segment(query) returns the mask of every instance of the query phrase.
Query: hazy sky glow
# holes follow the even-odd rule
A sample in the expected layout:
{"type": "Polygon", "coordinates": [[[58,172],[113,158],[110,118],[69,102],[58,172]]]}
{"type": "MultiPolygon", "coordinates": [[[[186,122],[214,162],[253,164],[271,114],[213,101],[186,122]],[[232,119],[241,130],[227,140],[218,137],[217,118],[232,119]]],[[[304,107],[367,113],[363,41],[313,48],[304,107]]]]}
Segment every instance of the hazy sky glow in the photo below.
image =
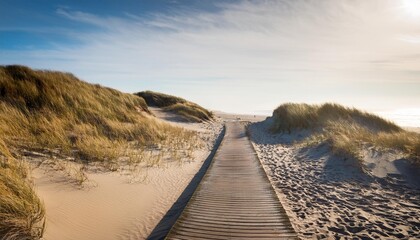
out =
{"type": "Polygon", "coordinates": [[[87,81],[98,83],[127,92],[133,92],[148,89],[174,94],[190,99],[210,108],[231,112],[254,113],[270,111],[283,102],[307,102],[314,103],[332,101],[373,111],[420,108],[420,0],[341,0],[213,1],[128,1],[120,6],[113,1],[106,1],[100,6],[83,3],[89,1],[58,1],[54,6],[47,0],[34,1],[43,6],[32,6],[24,1],[11,1],[0,0],[0,64],[22,64],[36,68],[68,71],[87,81]]]}

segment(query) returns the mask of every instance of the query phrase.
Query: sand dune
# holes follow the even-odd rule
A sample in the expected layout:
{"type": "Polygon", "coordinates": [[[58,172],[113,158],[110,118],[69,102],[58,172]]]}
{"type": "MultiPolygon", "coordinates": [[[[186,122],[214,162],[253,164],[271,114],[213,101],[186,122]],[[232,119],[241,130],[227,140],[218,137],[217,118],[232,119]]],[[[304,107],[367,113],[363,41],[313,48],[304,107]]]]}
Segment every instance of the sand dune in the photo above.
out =
{"type": "MultiPolygon", "coordinates": [[[[301,239],[336,237],[357,237],[369,239],[386,239],[405,238],[416,239],[420,238],[420,189],[406,180],[412,177],[406,176],[407,172],[390,167],[392,162],[390,158],[382,159],[368,151],[368,155],[372,158],[366,163],[366,167],[363,171],[358,164],[350,159],[345,159],[334,156],[326,145],[315,147],[308,147],[292,145],[293,140],[298,138],[305,133],[282,134],[272,135],[267,132],[268,125],[265,121],[251,126],[250,130],[253,141],[259,157],[289,216],[301,239]],[[387,160],[388,166],[383,167],[369,168],[369,162],[387,160]]],[[[420,176],[419,170],[411,169],[415,175],[420,176]]],[[[416,179],[414,183],[420,184],[416,179]]]]}
{"type": "Polygon", "coordinates": [[[121,170],[114,172],[105,172],[92,169],[87,171],[88,180],[82,189],[70,181],[59,171],[53,171],[46,163],[33,170],[33,177],[38,194],[45,203],[47,214],[46,230],[44,236],[45,240],[96,239],[106,240],[123,239],[145,239],[176,200],[198,170],[210,151],[213,143],[220,131],[222,126],[221,122],[210,122],[188,125],[190,129],[199,130],[202,139],[206,140],[208,146],[203,150],[194,151],[194,161],[181,163],[174,161],[170,161],[159,167],[150,167],[144,168],[135,173],[129,171],[121,170]]]}

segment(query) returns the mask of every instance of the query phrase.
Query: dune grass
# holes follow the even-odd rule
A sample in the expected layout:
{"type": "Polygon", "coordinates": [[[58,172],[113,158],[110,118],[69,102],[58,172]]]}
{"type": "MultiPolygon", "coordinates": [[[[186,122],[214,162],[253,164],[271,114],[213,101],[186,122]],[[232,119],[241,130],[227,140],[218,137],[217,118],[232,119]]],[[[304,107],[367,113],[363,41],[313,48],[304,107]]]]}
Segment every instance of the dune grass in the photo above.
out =
{"type": "Polygon", "coordinates": [[[340,154],[349,155],[356,158],[360,158],[360,153],[361,145],[368,144],[381,148],[394,149],[399,150],[407,154],[415,163],[420,164],[420,135],[416,133],[406,131],[395,124],[378,116],[352,108],[345,107],[337,104],[329,103],[319,105],[315,105],[291,103],[287,103],[279,106],[273,113],[274,121],[271,128],[273,132],[290,132],[297,129],[306,129],[311,130],[312,134],[306,139],[310,142],[316,142],[325,141],[329,143],[335,152],[340,154]]]}
{"type": "MultiPolygon", "coordinates": [[[[41,202],[33,190],[27,178],[28,171],[19,159],[22,152],[27,150],[40,152],[51,151],[58,152],[64,156],[69,156],[81,163],[99,162],[107,166],[114,166],[120,157],[128,154],[127,148],[134,145],[143,148],[158,146],[180,146],[190,142],[195,142],[193,133],[165,123],[151,116],[146,103],[141,97],[97,85],[89,84],[80,80],[68,73],[50,71],[32,70],[26,66],[0,66],[0,239],[36,239],[42,236],[45,211],[41,202]]],[[[83,181],[83,175],[79,178],[83,181]]]]}
{"type": "Polygon", "coordinates": [[[15,240],[38,239],[43,235],[45,220],[45,211],[44,206],[33,190],[31,183],[28,182],[27,177],[28,170],[24,163],[18,161],[9,155],[8,157],[4,156],[0,156],[0,235],[1,239],[15,240]]]}
{"type": "Polygon", "coordinates": [[[23,66],[2,66],[0,70],[0,132],[6,145],[19,146],[23,145],[27,148],[58,148],[64,151],[76,150],[79,157],[85,161],[105,161],[113,158],[118,155],[115,151],[128,141],[136,141],[144,145],[164,142],[169,136],[176,137],[171,133],[184,134],[173,127],[150,117],[146,102],[142,98],[97,85],[93,85],[79,80],[71,74],[51,71],[35,71],[23,66]]]}
{"type": "Polygon", "coordinates": [[[213,118],[213,113],[195,103],[190,102],[184,99],[166,94],[149,91],[145,91],[141,92],[135,94],[141,97],[146,101],[149,106],[152,106],[162,108],[167,111],[173,112],[182,116],[187,120],[193,122],[200,122],[209,120],[213,118]]]}

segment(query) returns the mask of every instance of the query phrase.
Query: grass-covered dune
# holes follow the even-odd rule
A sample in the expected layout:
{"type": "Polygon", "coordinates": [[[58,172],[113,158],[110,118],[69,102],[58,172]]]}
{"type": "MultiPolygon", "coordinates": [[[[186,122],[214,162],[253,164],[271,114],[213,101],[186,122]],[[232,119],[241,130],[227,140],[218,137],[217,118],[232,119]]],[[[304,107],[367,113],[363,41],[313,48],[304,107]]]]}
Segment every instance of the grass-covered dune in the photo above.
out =
{"type": "Polygon", "coordinates": [[[140,97],[97,85],[90,84],[80,80],[68,73],[49,71],[33,70],[26,66],[0,66],[0,239],[36,239],[42,236],[45,210],[41,202],[34,192],[31,185],[26,176],[28,172],[20,158],[23,151],[46,151],[53,150],[65,156],[70,156],[77,161],[84,163],[95,161],[105,163],[115,161],[131,146],[169,145],[172,138],[179,142],[183,142],[193,134],[156,119],[150,115],[146,102],[140,97]]]}
{"type": "Polygon", "coordinates": [[[420,162],[420,135],[416,133],[406,131],[395,124],[378,116],[352,108],[345,107],[337,104],[328,103],[320,105],[315,105],[291,103],[287,103],[279,106],[273,113],[273,123],[270,129],[274,132],[289,132],[299,129],[306,129],[312,131],[307,141],[325,141],[329,143],[336,152],[347,154],[359,158],[362,144],[369,144],[381,148],[396,149],[408,154],[412,160],[419,164],[420,162]]]}
{"type": "Polygon", "coordinates": [[[170,111],[180,115],[189,121],[196,122],[200,122],[209,120],[213,118],[213,113],[195,103],[190,102],[182,98],[177,97],[161,93],[150,91],[142,91],[135,94],[141,97],[146,101],[147,105],[162,108],[167,111],[170,111]]]}
{"type": "Polygon", "coordinates": [[[148,108],[144,100],[140,97],[97,85],[93,85],[80,80],[68,73],[34,70],[21,66],[1,66],[0,71],[0,134],[6,146],[19,147],[23,145],[27,148],[59,148],[63,151],[77,150],[80,158],[87,161],[108,159],[114,156],[115,146],[124,141],[137,141],[142,144],[151,144],[160,142],[166,138],[174,128],[150,117],[148,108]]]}

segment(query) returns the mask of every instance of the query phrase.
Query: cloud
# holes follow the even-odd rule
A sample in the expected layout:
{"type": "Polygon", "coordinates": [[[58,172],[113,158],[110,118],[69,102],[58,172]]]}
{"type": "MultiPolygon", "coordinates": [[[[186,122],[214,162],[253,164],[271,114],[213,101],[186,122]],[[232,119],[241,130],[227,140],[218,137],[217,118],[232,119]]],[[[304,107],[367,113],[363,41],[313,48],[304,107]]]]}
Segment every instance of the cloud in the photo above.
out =
{"type": "Polygon", "coordinates": [[[61,7],[56,10],[56,13],[61,16],[71,20],[96,26],[99,27],[107,28],[112,29],[116,27],[120,26],[125,23],[122,19],[114,17],[110,17],[104,18],[97,16],[93,14],[79,11],[70,11],[69,8],[65,8],[61,7]]]}
{"type": "MultiPolygon", "coordinates": [[[[71,71],[84,78],[127,91],[134,91],[151,88],[191,97],[213,108],[238,109],[234,102],[225,104],[217,94],[231,94],[256,108],[270,108],[282,101],[330,101],[353,102],[360,105],[364,103],[370,84],[365,90],[363,83],[391,82],[400,84],[398,91],[403,91],[413,83],[420,87],[420,79],[413,73],[420,69],[418,58],[420,47],[418,39],[419,23],[405,17],[396,1],[377,0],[367,1],[304,0],[288,1],[241,1],[233,3],[218,3],[218,10],[209,12],[187,8],[175,10],[168,14],[156,13],[140,16],[129,14],[124,17],[100,16],[90,13],[61,8],[56,13],[62,17],[79,23],[98,27],[101,31],[82,32],[71,35],[83,42],[77,47],[59,46],[55,49],[19,52],[3,52],[6,60],[15,59],[31,66],[71,71]],[[253,94],[264,102],[270,102],[270,106],[260,106],[247,98],[253,94]],[[343,93],[334,91],[334,87],[343,91],[350,90],[355,92],[355,100],[343,93]],[[285,96],[278,96],[282,90],[285,96]]],[[[389,94],[386,89],[377,99],[386,99],[389,94]]],[[[413,93],[420,97],[420,90],[413,93]]],[[[402,104],[408,101],[398,100],[402,104]]]]}

